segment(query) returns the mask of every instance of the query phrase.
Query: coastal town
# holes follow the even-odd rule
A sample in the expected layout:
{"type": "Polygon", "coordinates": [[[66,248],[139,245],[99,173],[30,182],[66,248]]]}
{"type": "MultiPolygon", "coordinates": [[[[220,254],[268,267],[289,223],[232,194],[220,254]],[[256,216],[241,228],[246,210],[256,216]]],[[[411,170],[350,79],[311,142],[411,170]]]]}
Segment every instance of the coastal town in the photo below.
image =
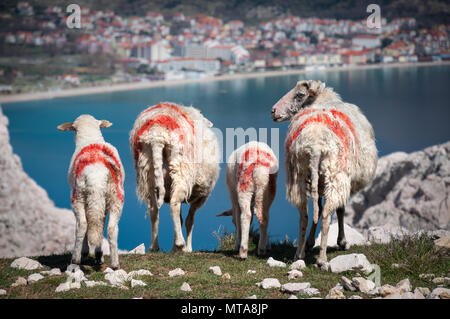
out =
{"type": "Polygon", "coordinates": [[[179,12],[167,16],[157,11],[143,12],[141,16],[122,16],[110,10],[96,11],[81,5],[80,28],[68,28],[67,23],[68,13],[64,7],[52,6],[38,10],[27,2],[18,2],[17,7],[0,15],[2,25],[7,26],[0,31],[0,40],[2,51],[0,57],[0,93],[4,94],[58,90],[67,88],[125,83],[197,79],[252,72],[300,70],[311,71],[340,67],[374,64],[413,63],[450,60],[450,25],[435,25],[427,28],[423,27],[412,17],[388,20],[382,17],[380,28],[368,28],[367,19],[347,20],[308,18],[290,15],[250,25],[240,20],[223,21],[219,18],[201,14],[189,16],[179,12]]]}

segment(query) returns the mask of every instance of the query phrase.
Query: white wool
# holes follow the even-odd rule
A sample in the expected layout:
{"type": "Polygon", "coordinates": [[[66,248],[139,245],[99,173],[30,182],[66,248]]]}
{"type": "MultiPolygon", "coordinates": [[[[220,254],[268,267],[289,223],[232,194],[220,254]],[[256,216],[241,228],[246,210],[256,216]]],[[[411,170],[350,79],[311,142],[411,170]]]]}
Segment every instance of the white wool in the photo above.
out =
{"type": "Polygon", "coordinates": [[[192,251],[192,231],[195,212],[204,204],[214,187],[219,175],[219,169],[220,154],[217,138],[210,128],[212,124],[197,109],[169,103],[162,103],[145,110],[138,116],[130,133],[130,143],[135,162],[138,197],[146,202],[151,219],[152,229],[151,250],[159,250],[158,237],[159,209],[164,202],[170,204],[172,218],[174,222],[174,249],[182,249],[186,251],[192,251]],[[186,244],[181,231],[181,202],[186,202],[190,204],[189,214],[186,220],[187,237],[186,244]],[[145,128],[146,123],[154,123],[145,128]],[[173,125],[180,128],[173,130],[173,125]],[[162,124],[156,122],[162,120],[162,124]]]}
{"type": "Polygon", "coordinates": [[[65,123],[73,125],[63,128],[57,127],[62,130],[75,130],[75,149],[68,172],[68,180],[73,194],[72,209],[75,215],[77,223],[75,245],[72,257],[72,263],[77,264],[81,263],[81,256],[89,253],[88,243],[94,247],[97,262],[103,262],[101,246],[103,235],[103,230],[107,213],[110,213],[108,228],[108,239],[111,250],[111,259],[112,267],[119,268],[117,241],[118,233],[118,224],[122,211],[123,202],[119,197],[118,191],[123,196],[123,185],[125,174],[117,149],[109,143],[105,142],[100,130],[101,127],[107,127],[111,125],[108,121],[108,126],[102,126],[104,121],[100,121],[89,115],[81,115],[72,123],[65,123]],[[82,150],[93,144],[103,145],[110,151],[120,167],[117,167],[116,162],[107,155],[108,162],[121,176],[116,185],[109,169],[103,163],[95,163],[87,165],[81,172],[78,177],[74,161],[82,150]]]}
{"type": "Polygon", "coordinates": [[[326,262],[326,248],[327,236],[331,213],[337,209],[338,213],[339,229],[338,244],[345,247],[345,236],[343,228],[343,222],[344,208],[350,196],[370,183],[375,173],[377,161],[377,152],[373,130],[370,124],[359,108],[355,105],[343,102],[339,95],[319,81],[301,81],[272,108],[272,117],[277,121],[292,120],[289,129],[286,139],[286,145],[289,146],[288,141],[293,141],[286,153],[287,197],[290,202],[298,208],[301,216],[299,242],[296,258],[304,258],[306,227],[308,223],[308,198],[312,197],[314,209],[314,221],[308,240],[308,245],[313,244],[317,220],[321,211],[321,197],[325,198],[322,216],[322,238],[320,255],[318,263],[322,264],[326,262]],[[314,109],[330,115],[332,110],[342,112],[351,121],[356,137],[351,133],[348,125],[342,118],[335,118],[351,137],[351,142],[348,146],[348,155],[343,162],[342,154],[346,153],[339,137],[330,127],[321,123],[311,122],[305,126],[294,140],[294,134],[307,117],[313,117],[315,113],[299,115],[314,109]]]}
{"type": "MultiPolygon", "coordinates": [[[[278,161],[272,150],[267,144],[260,142],[252,141],[240,147],[231,154],[227,162],[226,179],[226,183],[232,204],[231,213],[236,229],[236,241],[235,250],[239,250],[241,258],[247,258],[249,230],[252,218],[252,214],[256,214],[260,227],[260,235],[258,247],[258,254],[263,255],[270,246],[267,237],[267,230],[269,222],[269,209],[275,197],[276,191],[276,181],[278,170],[278,161]],[[255,163],[256,157],[250,157],[248,162],[242,162],[243,155],[248,150],[253,150],[255,149],[270,154],[270,166],[255,165],[255,163]],[[239,170],[246,170],[250,164],[255,166],[245,189],[240,189],[239,170]]],[[[261,155],[261,160],[266,161],[266,157],[261,155]]],[[[230,215],[229,211],[224,213],[224,215],[230,215]]]]}

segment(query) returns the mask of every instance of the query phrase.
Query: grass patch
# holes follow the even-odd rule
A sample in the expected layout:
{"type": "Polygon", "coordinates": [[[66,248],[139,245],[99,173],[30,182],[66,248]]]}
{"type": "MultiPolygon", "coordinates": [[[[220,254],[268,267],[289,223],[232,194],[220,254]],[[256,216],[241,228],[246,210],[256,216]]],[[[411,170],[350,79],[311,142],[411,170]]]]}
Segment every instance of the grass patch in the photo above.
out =
{"type": "MultiPolygon", "coordinates": [[[[75,289],[61,293],[55,293],[56,287],[66,280],[66,276],[47,277],[33,284],[12,288],[11,284],[15,282],[18,276],[26,277],[30,274],[37,272],[13,269],[9,266],[14,259],[0,259],[0,289],[6,289],[8,293],[0,298],[131,298],[135,297],[152,298],[245,298],[254,294],[259,298],[288,298],[290,294],[285,294],[276,289],[264,290],[254,285],[265,278],[277,278],[283,284],[288,282],[287,275],[288,268],[270,268],[265,264],[268,256],[288,263],[292,263],[296,248],[290,242],[272,243],[272,250],[267,257],[257,257],[256,252],[258,237],[257,231],[252,230],[249,242],[249,255],[247,260],[243,261],[236,257],[234,250],[234,234],[224,231],[219,238],[219,248],[215,251],[203,251],[191,253],[151,252],[144,255],[120,255],[121,267],[128,272],[139,269],[149,269],[154,275],[136,278],[148,283],[146,287],[137,287],[126,290],[101,286],[88,288],[83,285],[81,289],[75,289]],[[208,272],[209,266],[220,266],[223,273],[228,272],[232,279],[225,279],[208,272]],[[185,276],[169,278],[168,271],[180,267],[186,272],[185,276]],[[189,283],[193,291],[187,293],[179,290],[184,281],[189,283]],[[256,270],[256,274],[247,274],[248,269],[256,270]]],[[[327,249],[329,260],[341,254],[360,253],[366,255],[370,262],[379,265],[381,269],[381,283],[394,285],[402,279],[409,278],[414,287],[427,287],[433,290],[437,285],[428,280],[419,278],[420,273],[432,273],[438,276],[447,276],[450,269],[450,261],[448,252],[436,252],[432,238],[424,234],[417,236],[408,236],[401,240],[395,239],[389,244],[374,244],[367,246],[354,246],[348,251],[341,251],[331,248],[327,249]],[[401,268],[391,268],[393,263],[401,264],[401,268]]],[[[320,290],[320,297],[325,297],[329,290],[339,282],[342,275],[352,278],[356,276],[355,272],[336,274],[319,270],[313,264],[320,250],[316,247],[306,261],[307,267],[303,272],[304,277],[295,281],[310,282],[312,286],[320,290]]],[[[70,262],[70,254],[34,258],[43,264],[64,270],[70,262]]],[[[104,275],[101,271],[110,263],[109,257],[105,257],[105,266],[98,268],[91,259],[82,268],[88,280],[104,280],[104,275]]],[[[356,293],[344,292],[348,296],[356,293]]]]}

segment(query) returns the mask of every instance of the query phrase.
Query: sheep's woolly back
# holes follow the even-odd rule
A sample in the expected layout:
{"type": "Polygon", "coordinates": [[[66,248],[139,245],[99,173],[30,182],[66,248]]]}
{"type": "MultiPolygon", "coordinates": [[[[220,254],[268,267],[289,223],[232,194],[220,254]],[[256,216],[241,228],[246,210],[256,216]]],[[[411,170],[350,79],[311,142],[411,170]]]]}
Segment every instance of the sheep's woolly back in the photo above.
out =
{"type": "Polygon", "coordinates": [[[122,203],[124,200],[124,190],[123,186],[125,174],[117,149],[109,143],[102,142],[91,143],[76,145],[76,149],[73,155],[69,169],[69,181],[72,191],[72,203],[79,192],[87,194],[97,192],[104,194],[108,193],[112,188],[116,196],[122,203]],[[95,165],[95,169],[91,168],[95,165]]]}
{"type": "Polygon", "coordinates": [[[161,206],[164,200],[165,193],[163,168],[166,160],[171,176],[178,176],[172,182],[172,190],[174,186],[183,188],[186,193],[186,199],[190,197],[193,186],[201,176],[197,177],[200,170],[205,169],[205,165],[211,165],[208,170],[213,169],[218,171],[219,153],[217,140],[214,134],[209,128],[212,124],[196,109],[166,102],[147,108],[137,117],[130,135],[130,143],[134,159],[138,186],[137,193],[141,199],[148,200],[155,189],[157,193],[157,206],[161,206]]]}

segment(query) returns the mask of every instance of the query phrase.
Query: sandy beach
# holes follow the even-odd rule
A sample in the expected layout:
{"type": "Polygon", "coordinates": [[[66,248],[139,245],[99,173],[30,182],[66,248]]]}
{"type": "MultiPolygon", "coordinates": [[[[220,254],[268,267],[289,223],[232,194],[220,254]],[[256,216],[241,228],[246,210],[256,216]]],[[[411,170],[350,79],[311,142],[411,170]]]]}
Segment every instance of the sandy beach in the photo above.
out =
{"type": "Polygon", "coordinates": [[[318,72],[342,71],[372,69],[410,67],[446,65],[450,65],[450,61],[438,61],[434,62],[401,63],[383,64],[378,64],[355,66],[349,66],[333,67],[322,70],[316,70],[312,71],[306,70],[288,70],[284,71],[280,70],[274,71],[230,74],[212,77],[207,77],[199,79],[189,79],[166,81],[142,82],[117,84],[106,86],[83,87],[57,91],[38,92],[6,95],[0,95],[0,103],[7,103],[56,98],[82,95],[106,93],[111,92],[152,88],[166,86],[172,86],[196,83],[202,83],[216,81],[226,81],[240,79],[245,79],[265,77],[271,77],[302,74],[318,72]]]}

